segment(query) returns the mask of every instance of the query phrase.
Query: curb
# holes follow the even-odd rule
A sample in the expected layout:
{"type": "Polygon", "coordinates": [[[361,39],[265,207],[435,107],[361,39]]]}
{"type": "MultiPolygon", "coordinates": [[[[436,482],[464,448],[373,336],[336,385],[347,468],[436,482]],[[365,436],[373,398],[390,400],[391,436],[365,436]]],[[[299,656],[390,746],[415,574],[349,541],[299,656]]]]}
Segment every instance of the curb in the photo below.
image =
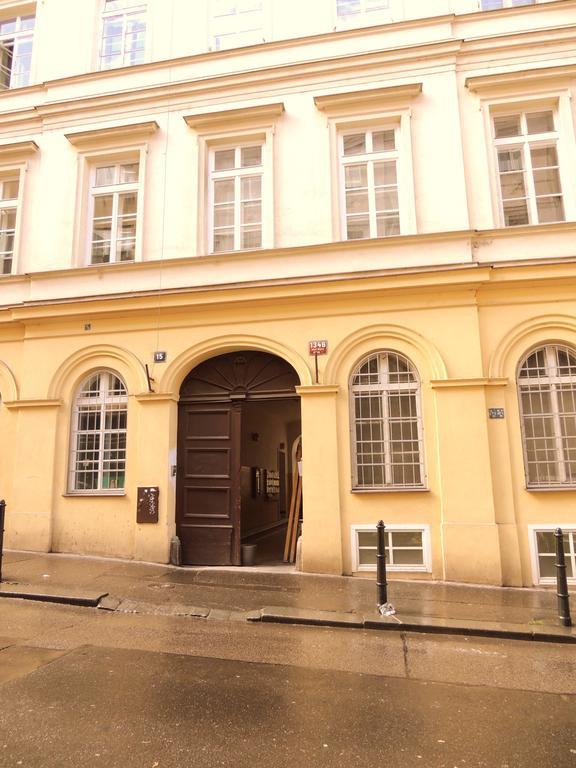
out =
{"type": "Polygon", "coordinates": [[[81,595],[71,595],[68,593],[59,593],[55,590],[50,590],[26,591],[22,589],[18,589],[6,584],[0,584],[0,598],[22,599],[26,600],[84,607],[97,607],[102,599],[107,596],[108,592],[102,592],[88,591],[81,595]]]}

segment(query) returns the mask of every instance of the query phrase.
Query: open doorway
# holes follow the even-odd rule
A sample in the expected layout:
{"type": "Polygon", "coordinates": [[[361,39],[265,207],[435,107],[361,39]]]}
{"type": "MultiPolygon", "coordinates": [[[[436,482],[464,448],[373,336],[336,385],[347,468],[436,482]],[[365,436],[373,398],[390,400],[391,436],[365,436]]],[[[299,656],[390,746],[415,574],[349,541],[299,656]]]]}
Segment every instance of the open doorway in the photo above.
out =
{"type": "Polygon", "coordinates": [[[243,351],[218,356],[205,361],[190,372],[181,387],[179,404],[176,527],[182,546],[183,564],[214,565],[240,565],[242,561],[242,546],[256,546],[255,550],[247,550],[256,564],[282,562],[295,469],[292,448],[301,431],[300,402],[295,390],[300,381],[293,368],[281,358],[262,352],[243,351]]]}

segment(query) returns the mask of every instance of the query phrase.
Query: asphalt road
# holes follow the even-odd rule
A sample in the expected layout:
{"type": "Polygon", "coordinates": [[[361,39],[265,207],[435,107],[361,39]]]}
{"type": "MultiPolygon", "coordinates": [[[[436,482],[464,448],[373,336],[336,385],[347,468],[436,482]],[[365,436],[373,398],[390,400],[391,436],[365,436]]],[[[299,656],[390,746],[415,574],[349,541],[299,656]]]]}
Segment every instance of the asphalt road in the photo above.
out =
{"type": "Polygon", "coordinates": [[[388,634],[367,631],[262,625],[157,616],[122,615],[94,610],[4,600],[0,610],[0,767],[57,768],[68,765],[152,768],[273,766],[277,768],[376,766],[443,768],[516,768],[576,766],[576,701],[573,695],[576,678],[576,655],[572,646],[509,641],[388,634]]]}

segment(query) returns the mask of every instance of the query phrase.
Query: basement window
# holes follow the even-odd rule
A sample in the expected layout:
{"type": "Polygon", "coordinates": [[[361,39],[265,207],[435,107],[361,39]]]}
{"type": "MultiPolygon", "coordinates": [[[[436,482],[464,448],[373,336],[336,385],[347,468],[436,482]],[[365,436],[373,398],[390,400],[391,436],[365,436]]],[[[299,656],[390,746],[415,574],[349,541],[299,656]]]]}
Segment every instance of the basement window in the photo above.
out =
{"type": "Polygon", "coordinates": [[[530,526],[531,531],[530,544],[532,557],[534,584],[556,584],[556,548],[555,531],[557,527],[562,527],[567,580],[572,584],[576,584],[576,526],[572,525],[566,527],[552,524],[530,526]]]}
{"type": "Polygon", "coordinates": [[[0,90],[5,90],[22,87],[29,84],[32,53],[33,35],[35,20],[35,16],[18,16],[14,18],[0,21],[0,90]]]}
{"type": "MultiPolygon", "coordinates": [[[[417,525],[406,524],[399,526],[386,526],[385,534],[386,556],[387,570],[401,572],[431,572],[431,567],[429,527],[424,525],[417,525]]],[[[375,571],[377,560],[377,535],[376,526],[354,525],[352,529],[352,571],[375,571]]]]}

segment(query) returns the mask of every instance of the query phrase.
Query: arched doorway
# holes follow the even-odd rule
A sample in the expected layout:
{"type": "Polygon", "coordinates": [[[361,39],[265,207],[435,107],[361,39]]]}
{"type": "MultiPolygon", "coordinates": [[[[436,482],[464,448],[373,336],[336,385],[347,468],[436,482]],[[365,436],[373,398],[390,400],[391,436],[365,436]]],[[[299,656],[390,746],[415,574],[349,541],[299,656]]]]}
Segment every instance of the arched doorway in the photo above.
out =
{"type": "Polygon", "coordinates": [[[301,431],[300,404],[295,388],[300,382],[294,370],[285,360],[264,352],[242,351],[222,355],[206,360],[191,371],[181,386],[179,404],[176,527],[182,546],[183,564],[212,565],[241,565],[241,544],[257,543],[260,561],[282,561],[293,470],[290,447],[301,431]]]}

